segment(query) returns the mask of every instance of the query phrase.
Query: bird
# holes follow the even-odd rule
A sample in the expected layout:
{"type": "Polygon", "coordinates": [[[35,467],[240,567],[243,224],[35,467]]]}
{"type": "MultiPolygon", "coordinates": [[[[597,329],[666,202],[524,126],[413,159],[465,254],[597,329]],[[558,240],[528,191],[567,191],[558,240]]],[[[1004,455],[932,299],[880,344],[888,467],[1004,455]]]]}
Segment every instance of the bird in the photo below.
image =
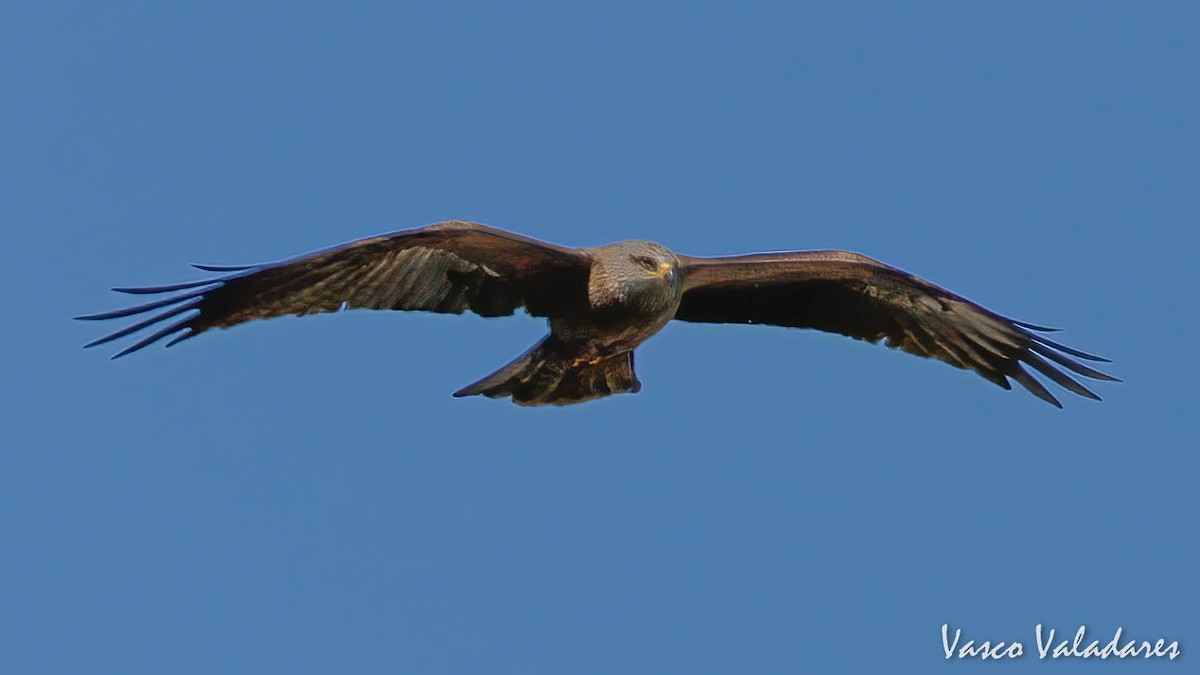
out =
{"type": "Polygon", "coordinates": [[[168,347],[215,328],[225,328],[257,319],[358,309],[411,310],[496,317],[514,314],[518,308],[548,321],[549,334],[505,366],[452,394],[456,397],[480,395],[530,406],[574,404],[642,389],[634,368],[634,349],[673,321],[719,324],[759,324],[824,331],[891,347],[968,370],[1005,389],[1012,389],[1010,379],[1053,406],[1063,405],[1026,367],[1080,397],[1100,399],[1063,370],[1097,381],[1121,381],[1083,363],[1110,361],[1050,340],[1044,334],[1059,330],[1009,319],[925,280],[860,254],[838,250],[776,252],[720,257],[694,257],[676,253],[653,241],[636,240],[589,248],[559,246],[479,223],[455,220],[366,238],[277,262],[249,265],[192,265],[219,276],[164,286],[113,288],[120,293],[163,297],[145,304],[74,318],[91,321],[150,316],[84,345],[91,348],[173,321],[112,356],[117,359],[171,336],[168,347]]]}

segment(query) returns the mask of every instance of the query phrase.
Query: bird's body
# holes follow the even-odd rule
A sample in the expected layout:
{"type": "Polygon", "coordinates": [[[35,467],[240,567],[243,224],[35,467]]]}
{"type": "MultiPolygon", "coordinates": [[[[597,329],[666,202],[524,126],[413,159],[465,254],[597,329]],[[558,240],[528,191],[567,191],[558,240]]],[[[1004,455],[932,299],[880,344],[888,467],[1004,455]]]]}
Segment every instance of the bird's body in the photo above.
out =
{"type": "Polygon", "coordinates": [[[550,335],[532,349],[501,370],[457,392],[457,396],[480,394],[496,397],[511,396],[515,402],[527,405],[576,403],[615,393],[635,392],[641,388],[633,369],[632,350],[664,327],[674,318],[682,296],[682,286],[676,257],[661,245],[645,241],[629,241],[586,250],[591,260],[587,282],[587,311],[550,318],[550,335]]]}
{"type": "Polygon", "coordinates": [[[1002,317],[923,280],[861,255],[839,251],[777,253],[719,258],[682,257],[651,241],[632,241],[586,249],[560,247],[475,223],[453,221],[371,238],[277,263],[239,267],[197,266],[227,276],[168,286],[115,289],[132,294],[177,294],[141,306],[78,318],[113,319],[163,309],[161,313],[93,342],[88,347],[126,336],[179,315],[183,317],[118,354],[122,356],[173,334],[170,345],[214,327],[226,327],[258,318],[359,308],[509,315],[522,305],[531,315],[547,317],[550,329],[547,337],[501,369],[455,394],[510,398],[522,405],[567,404],[641,389],[633,368],[633,349],[674,320],[715,323],[760,323],[825,330],[873,342],[884,339],[892,346],[971,370],[1007,389],[1010,377],[1055,406],[1060,403],[1021,366],[1023,362],[1070,391],[1091,398],[1099,398],[1047,361],[1094,380],[1116,379],[1071,359],[1104,360],[1050,341],[1040,334],[1048,330],[1002,317]]]}

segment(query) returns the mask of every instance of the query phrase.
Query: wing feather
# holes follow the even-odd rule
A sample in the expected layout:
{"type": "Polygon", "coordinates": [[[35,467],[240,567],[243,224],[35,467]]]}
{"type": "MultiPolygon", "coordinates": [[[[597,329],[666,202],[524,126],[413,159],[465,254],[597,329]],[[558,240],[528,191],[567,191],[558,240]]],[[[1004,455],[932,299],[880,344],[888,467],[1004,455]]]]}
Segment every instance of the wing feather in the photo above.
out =
{"type": "Polygon", "coordinates": [[[113,289],[126,293],[145,295],[185,292],[141,305],[76,318],[88,320],[118,319],[165,308],[162,312],[89,343],[91,347],[130,335],[192,309],[195,314],[164,329],[118,354],[133,352],[175,332],[181,332],[167,346],[214,328],[227,327],[255,319],[338,311],[344,308],[413,310],[452,313],[471,311],[486,316],[510,315],[520,306],[536,316],[570,316],[587,310],[587,278],[592,260],[585,251],[553,245],[479,224],[453,220],[423,228],[369,238],[279,262],[246,266],[195,265],[200,269],[225,273],[219,277],[168,285],[113,289]]]}
{"type": "Polygon", "coordinates": [[[1108,360],[1054,342],[1039,334],[1053,329],[1008,319],[917,277],[861,255],[842,251],[809,251],[716,258],[678,257],[685,290],[675,319],[693,322],[765,324],[822,330],[872,342],[883,340],[890,346],[972,371],[1008,390],[1012,378],[1036,396],[1061,408],[1059,401],[1021,365],[1026,363],[1051,381],[1076,394],[1095,399],[1099,397],[1057,367],[1094,380],[1118,381],[1113,377],[1071,359],[1108,360]]]}

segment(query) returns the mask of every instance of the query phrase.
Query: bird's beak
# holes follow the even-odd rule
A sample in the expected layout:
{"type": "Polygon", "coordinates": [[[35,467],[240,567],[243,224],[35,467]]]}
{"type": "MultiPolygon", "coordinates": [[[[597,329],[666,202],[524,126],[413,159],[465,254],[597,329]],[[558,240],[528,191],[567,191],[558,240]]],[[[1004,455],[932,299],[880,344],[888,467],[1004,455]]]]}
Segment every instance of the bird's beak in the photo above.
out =
{"type": "Polygon", "coordinates": [[[659,266],[657,271],[653,275],[659,278],[665,278],[671,274],[673,270],[673,265],[668,262],[662,262],[659,266]]]}

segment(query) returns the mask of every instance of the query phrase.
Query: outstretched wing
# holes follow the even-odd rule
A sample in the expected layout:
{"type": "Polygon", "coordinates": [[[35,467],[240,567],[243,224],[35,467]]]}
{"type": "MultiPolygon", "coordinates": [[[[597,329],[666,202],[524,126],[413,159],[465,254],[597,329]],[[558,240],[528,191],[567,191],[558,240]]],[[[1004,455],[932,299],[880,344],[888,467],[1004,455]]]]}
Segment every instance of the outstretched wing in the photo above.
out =
{"type": "Polygon", "coordinates": [[[974,372],[1008,390],[1010,377],[1035,395],[1056,406],[1061,403],[1021,365],[1025,363],[1055,383],[1076,394],[1098,400],[1098,396],[1064,373],[1059,367],[1095,380],[1117,380],[1067,357],[1092,361],[1108,361],[1051,341],[1039,333],[1055,330],[1007,319],[931,283],[861,255],[837,250],[762,254],[722,258],[697,258],[678,256],[685,290],[675,319],[692,322],[751,323],[818,329],[872,342],[886,338],[886,344],[920,356],[931,357],[974,372]]]}
{"type": "Polygon", "coordinates": [[[301,315],[351,308],[410,310],[457,313],[469,310],[486,317],[512,314],[520,305],[537,316],[559,316],[587,310],[587,277],[591,262],[585,252],[549,244],[475,223],[451,221],[422,228],[373,237],[280,262],[242,267],[195,265],[201,270],[227,273],[219,277],[167,286],[113,289],[123,293],[168,295],[164,299],[130,308],[78,317],[87,321],[122,318],[160,310],[148,318],[90,343],[88,347],[106,343],[182,316],[113,357],[117,358],[175,334],[168,346],[216,327],[226,327],[251,320],[292,314],[301,315]]]}

